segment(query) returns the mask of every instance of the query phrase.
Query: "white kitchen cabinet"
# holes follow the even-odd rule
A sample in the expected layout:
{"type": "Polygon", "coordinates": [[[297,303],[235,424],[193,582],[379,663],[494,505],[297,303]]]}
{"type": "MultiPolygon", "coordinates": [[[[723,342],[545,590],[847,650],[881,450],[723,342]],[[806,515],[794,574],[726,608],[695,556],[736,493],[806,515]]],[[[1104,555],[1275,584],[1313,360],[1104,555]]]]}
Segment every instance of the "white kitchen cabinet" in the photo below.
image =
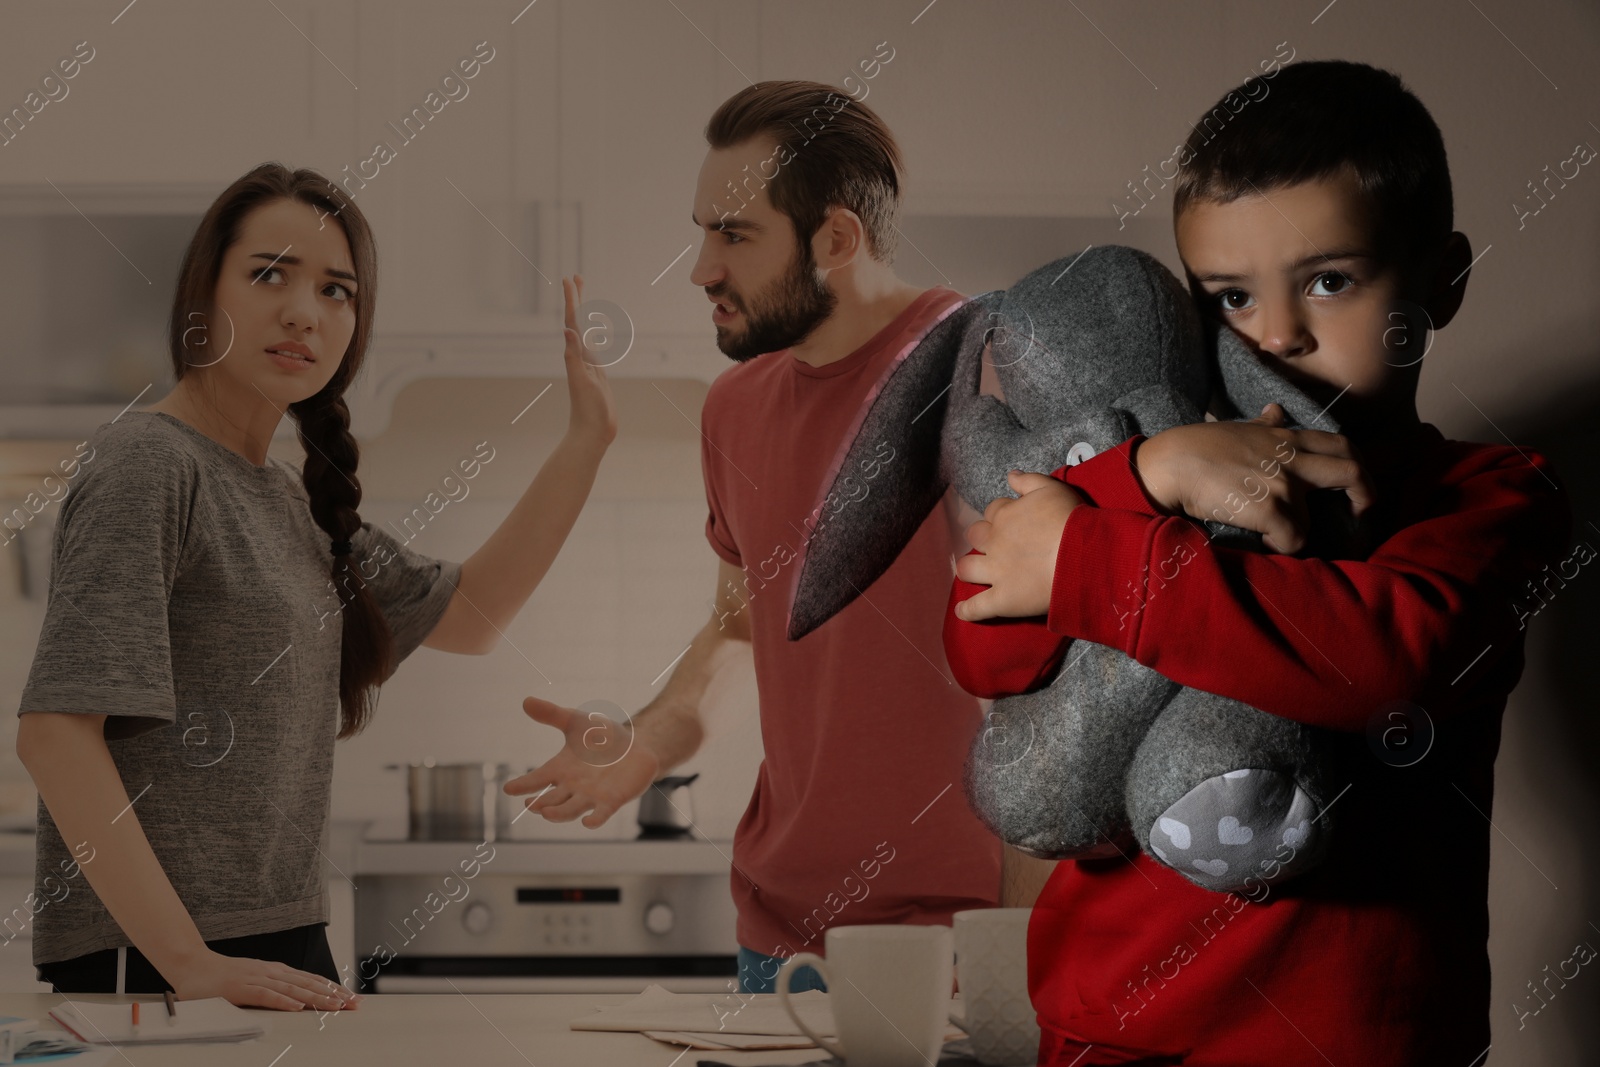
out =
{"type": "MultiPolygon", "coordinates": [[[[708,118],[721,102],[754,79],[802,77],[858,91],[892,126],[906,160],[901,270],[922,284],[979,276],[919,240],[926,217],[1115,218],[1112,203],[1184,133],[1195,103],[1221,88],[1202,68],[1226,26],[1219,18],[1145,23],[1115,8],[1030,5],[1024,18],[1001,14],[1014,9],[938,3],[921,10],[832,2],[541,0],[529,5],[421,0],[284,0],[272,6],[173,0],[110,12],[85,4],[37,5],[17,14],[26,32],[0,38],[0,66],[41,74],[86,39],[96,56],[0,155],[0,216],[48,209],[71,225],[82,207],[88,253],[71,287],[58,274],[17,284],[114,294],[124,305],[139,304],[147,283],[89,224],[124,243],[117,215],[199,213],[224,183],[265,158],[315,167],[348,187],[373,224],[379,247],[378,317],[368,370],[352,395],[360,433],[382,426],[386,404],[408,381],[441,375],[561,377],[561,275],[583,272],[587,297],[614,303],[613,336],[633,338],[613,377],[713,377],[728,365],[714,347],[706,300],[687,280],[704,234],[689,221],[708,118]],[[1147,56],[1185,57],[1158,70],[1147,56]],[[478,63],[476,77],[462,78],[461,62],[478,63]],[[996,120],[1022,113],[1030,125],[996,120]]],[[[99,386],[77,397],[106,407],[65,432],[93,430],[155,377],[147,403],[165,387],[161,332],[148,324],[128,332],[127,373],[87,369],[99,386]]],[[[23,362],[46,348],[22,321],[3,355],[38,395],[60,386],[23,362]]],[[[148,267],[151,316],[163,317],[172,266],[148,267]]],[[[36,433],[40,421],[5,412],[0,433],[36,433]]],[[[1167,199],[1140,214],[1140,227],[1165,224],[1167,199]]]]}
{"type": "Polygon", "coordinates": [[[419,159],[396,161],[396,181],[368,207],[383,238],[384,292],[370,369],[353,404],[358,434],[376,431],[392,398],[412,380],[437,376],[562,378],[562,275],[583,274],[586,298],[614,305],[609,320],[585,319],[582,328],[604,327],[624,359],[609,370],[616,377],[713,377],[727,365],[715,348],[705,300],[686,280],[701,236],[690,220],[695,182],[705,151],[702,129],[714,106],[745,82],[716,53],[720,27],[738,23],[744,8],[728,3],[641,4],[634,0],[542,0],[528,7],[466,4],[444,14],[424,3],[399,5],[397,18],[363,37],[363,54],[374,67],[410,68],[416,40],[453,40],[473,25],[472,41],[488,40],[496,52],[450,127],[448,107],[439,117],[440,142],[416,141],[419,159]]]}
{"type": "MultiPolygon", "coordinates": [[[[705,150],[702,129],[715,105],[745,82],[716,53],[718,28],[736,4],[642,4],[634,0],[539,0],[510,23],[506,9],[497,5],[481,31],[499,51],[482,78],[484,95],[496,94],[462,129],[450,155],[431,155],[399,185],[391,230],[400,260],[379,326],[387,337],[416,347],[446,335],[479,339],[478,345],[433,344],[451,364],[479,363],[498,353],[515,361],[519,336],[529,349],[529,373],[558,373],[562,308],[561,275],[584,274],[587,298],[611,301],[626,313],[618,327],[645,339],[640,355],[615,373],[658,372],[664,336],[690,332],[712,343],[703,301],[686,281],[700,233],[690,221],[695,181],[705,150]],[[419,274],[430,259],[451,266],[450,278],[419,274]]],[[[420,12],[381,31],[411,39],[438,14],[424,4],[420,12]]],[[[480,10],[470,4],[451,12],[480,10]]]]}
{"type": "MultiPolygon", "coordinates": [[[[1128,184],[1169,156],[1205,103],[1252,71],[1246,68],[1218,76],[1215,67],[1227,22],[1221,4],[1198,5],[1183,17],[1138,6],[1103,4],[956,4],[866,5],[839,0],[797,4],[782,0],[761,0],[758,50],[760,78],[807,78],[851,90],[892,128],[906,164],[905,207],[908,212],[947,215],[1114,217],[1110,202],[1129,194],[1128,184]],[[893,55],[868,81],[881,45],[893,55]]],[[[1170,220],[1170,186],[1159,211],[1170,220]]],[[[1274,48],[1262,37],[1262,58],[1270,58],[1274,48]]]]}
{"type": "Polygon", "coordinates": [[[66,85],[66,96],[46,105],[0,153],[0,185],[95,184],[189,185],[224,183],[264,159],[304,162],[336,145],[341,133],[353,126],[358,93],[345,76],[359,84],[362,74],[356,57],[357,11],[353,4],[279,0],[274,4],[219,4],[193,0],[165,0],[130,6],[77,3],[27,5],[7,14],[7,31],[0,39],[0,67],[12,73],[0,108],[8,112],[82,41],[94,55],[66,85]]]}
{"type": "Polygon", "coordinates": [[[735,66],[757,79],[755,56],[747,55],[754,19],[749,5],[718,3],[641,4],[634,0],[585,0],[562,5],[562,196],[580,201],[584,266],[595,293],[625,308],[637,333],[645,338],[687,333],[715,354],[707,300],[688,280],[704,234],[691,221],[698,172],[707,150],[703,129],[718,104],[748,83],[735,66]]]}
{"type": "Polygon", "coordinates": [[[542,241],[541,216],[553,210],[553,181],[557,128],[548,108],[535,102],[557,99],[553,18],[538,25],[538,5],[513,26],[514,9],[502,4],[362,3],[360,54],[372,92],[363,91],[359,139],[348,144],[354,198],[371,220],[380,246],[379,334],[390,336],[527,333],[535,316],[558,309],[538,271],[557,283],[553,246],[542,241]]]}
{"type": "MultiPolygon", "coordinates": [[[[506,4],[280,0],[273,5],[175,2],[135,4],[121,14],[85,4],[37,5],[13,14],[23,32],[0,37],[0,67],[43,77],[82,40],[93,53],[57,101],[45,105],[0,152],[0,194],[54,197],[91,200],[84,213],[93,221],[109,187],[184,193],[184,205],[200,211],[223,185],[263,160],[314,167],[349,190],[375,225],[387,288],[379,326],[392,332],[504,329],[528,311],[531,288],[504,260],[532,269],[490,227],[497,227],[553,277],[530,218],[553,207],[559,100],[556,27],[559,12],[536,6],[514,27],[506,4]],[[493,56],[468,80],[458,66],[493,56]]],[[[20,104],[32,85],[19,81],[3,109],[20,104]]]]}

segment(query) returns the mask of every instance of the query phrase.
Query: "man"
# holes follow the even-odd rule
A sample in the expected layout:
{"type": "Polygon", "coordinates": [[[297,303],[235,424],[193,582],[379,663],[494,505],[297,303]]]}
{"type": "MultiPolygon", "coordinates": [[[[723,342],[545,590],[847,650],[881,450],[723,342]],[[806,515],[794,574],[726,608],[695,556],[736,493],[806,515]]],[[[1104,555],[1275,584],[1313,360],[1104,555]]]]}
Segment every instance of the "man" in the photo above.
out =
{"type": "MultiPolygon", "coordinates": [[[[935,508],[891,567],[846,608],[800,641],[786,640],[790,591],[804,538],[817,526],[830,468],[891,359],[964,298],[946,287],[921,290],[896,278],[891,266],[899,196],[897,144],[877,114],[821,83],[761,82],[728,99],[711,117],[692,218],[706,233],[690,279],[710,297],[718,349],[738,363],[713,383],[702,413],[702,463],[709,507],[707,537],[720,558],[714,611],[656,698],[636,716],[631,740],[577,712],[529,697],[526,713],[567,733],[561,753],[506,788],[515,795],[543,791],[529,806],[549,819],[597,827],[665,771],[693,756],[704,738],[699,706],[712,676],[747,641],[753,646],[765,754],[753,796],[735,834],[732,871],[743,992],[771,992],[780,958],[820,947],[828,926],[876,923],[948,924],[954,911],[995,905],[1000,887],[1001,846],[969,809],[960,782],[966,752],[981,723],[980,704],[951,681],[942,651],[941,626],[955,546],[944,510],[935,508]]],[[[815,971],[804,968],[795,987],[816,983],[815,971]]]]}

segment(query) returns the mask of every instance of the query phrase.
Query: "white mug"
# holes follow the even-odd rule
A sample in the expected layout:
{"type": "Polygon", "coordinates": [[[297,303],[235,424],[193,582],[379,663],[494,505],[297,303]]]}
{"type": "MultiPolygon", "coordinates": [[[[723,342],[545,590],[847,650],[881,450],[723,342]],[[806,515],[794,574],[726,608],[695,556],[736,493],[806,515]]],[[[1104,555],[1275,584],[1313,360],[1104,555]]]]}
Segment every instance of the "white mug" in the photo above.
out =
{"type": "Polygon", "coordinates": [[[936,925],[863,925],[830,927],[825,936],[826,960],[812,953],[800,953],[785,960],[777,975],[777,988],[785,1008],[798,1027],[819,1046],[846,1063],[883,1067],[927,1067],[938,1060],[942,1047],[953,976],[953,937],[951,927],[936,925]],[[808,964],[818,970],[827,986],[839,1042],[832,1042],[811,1031],[789,1003],[789,980],[794,969],[808,964]]]}
{"type": "Polygon", "coordinates": [[[975,1057],[989,1067],[1006,1067],[1035,1063],[1041,1036],[1027,984],[1027,930],[1031,908],[990,908],[960,911],[953,915],[954,942],[964,1016],[950,1019],[968,1033],[975,1057]]]}

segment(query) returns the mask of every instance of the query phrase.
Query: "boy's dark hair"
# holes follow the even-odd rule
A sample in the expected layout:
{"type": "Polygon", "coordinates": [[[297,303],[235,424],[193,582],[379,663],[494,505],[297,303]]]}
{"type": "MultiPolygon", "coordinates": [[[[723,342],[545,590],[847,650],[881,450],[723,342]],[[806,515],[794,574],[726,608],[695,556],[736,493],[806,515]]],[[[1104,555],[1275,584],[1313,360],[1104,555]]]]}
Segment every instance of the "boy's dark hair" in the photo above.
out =
{"type": "Polygon", "coordinates": [[[1188,157],[1180,168],[1174,195],[1174,216],[1197,202],[1225,203],[1279,186],[1332,177],[1348,167],[1376,210],[1375,241],[1381,255],[1391,261],[1404,261],[1444,239],[1453,229],[1452,189],[1442,134],[1424,105],[1389,71],[1349,61],[1312,61],[1285,66],[1268,79],[1249,79],[1206,112],[1185,143],[1188,157]],[[1269,87],[1267,94],[1250,95],[1252,81],[1269,87]]]}
{"type": "Polygon", "coordinates": [[[726,149],[764,134],[779,143],[777,156],[752,168],[742,184],[750,196],[766,186],[772,207],[790,219],[798,241],[806,245],[820,227],[829,207],[837,204],[855,213],[864,225],[868,254],[882,262],[892,262],[900,195],[898,173],[901,163],[897,142],[879,116],[863,104],[820,83],[804,81],[761,81],[740,91],[720,105],[707,123],[704,136],[712,149],[726,149]]]}

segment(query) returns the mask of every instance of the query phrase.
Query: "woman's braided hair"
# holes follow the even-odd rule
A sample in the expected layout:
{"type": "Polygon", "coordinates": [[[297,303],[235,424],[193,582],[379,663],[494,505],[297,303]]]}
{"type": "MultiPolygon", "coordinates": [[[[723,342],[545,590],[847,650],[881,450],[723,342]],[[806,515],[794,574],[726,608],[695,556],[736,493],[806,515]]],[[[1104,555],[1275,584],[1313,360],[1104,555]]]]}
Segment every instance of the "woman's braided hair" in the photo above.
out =
{"type": "Polygon", "coordinates": [[[371,229],[358,207],[334,184],[312,169],[289,169],[276,162],[261,164],[231,184],[210,206],[190,242],[180,270],[168,332],[175,379],[196,365],[185,339],[193,325],[189,317],[197,312],[209,323],[222,262],[248,213],[265,204],[290,198],[307,204],[341,227],[349,244],[357,280],[355,302],[356,324],[348,349],[330,381],[315,395],[288,407],[306,454],[302,477],[314,520],[332,538],[331,579],[341,604],[340,739],[358,734],[370,719],[378,685],[393,672],[393,641],[387,622],[360,574],[353,553],[342,550],[362,526],[358,510],[363,494],[356,473],[360,455],[343,394],[360,369],[371,333],[376,292],[376,254],[371,229]]]}

